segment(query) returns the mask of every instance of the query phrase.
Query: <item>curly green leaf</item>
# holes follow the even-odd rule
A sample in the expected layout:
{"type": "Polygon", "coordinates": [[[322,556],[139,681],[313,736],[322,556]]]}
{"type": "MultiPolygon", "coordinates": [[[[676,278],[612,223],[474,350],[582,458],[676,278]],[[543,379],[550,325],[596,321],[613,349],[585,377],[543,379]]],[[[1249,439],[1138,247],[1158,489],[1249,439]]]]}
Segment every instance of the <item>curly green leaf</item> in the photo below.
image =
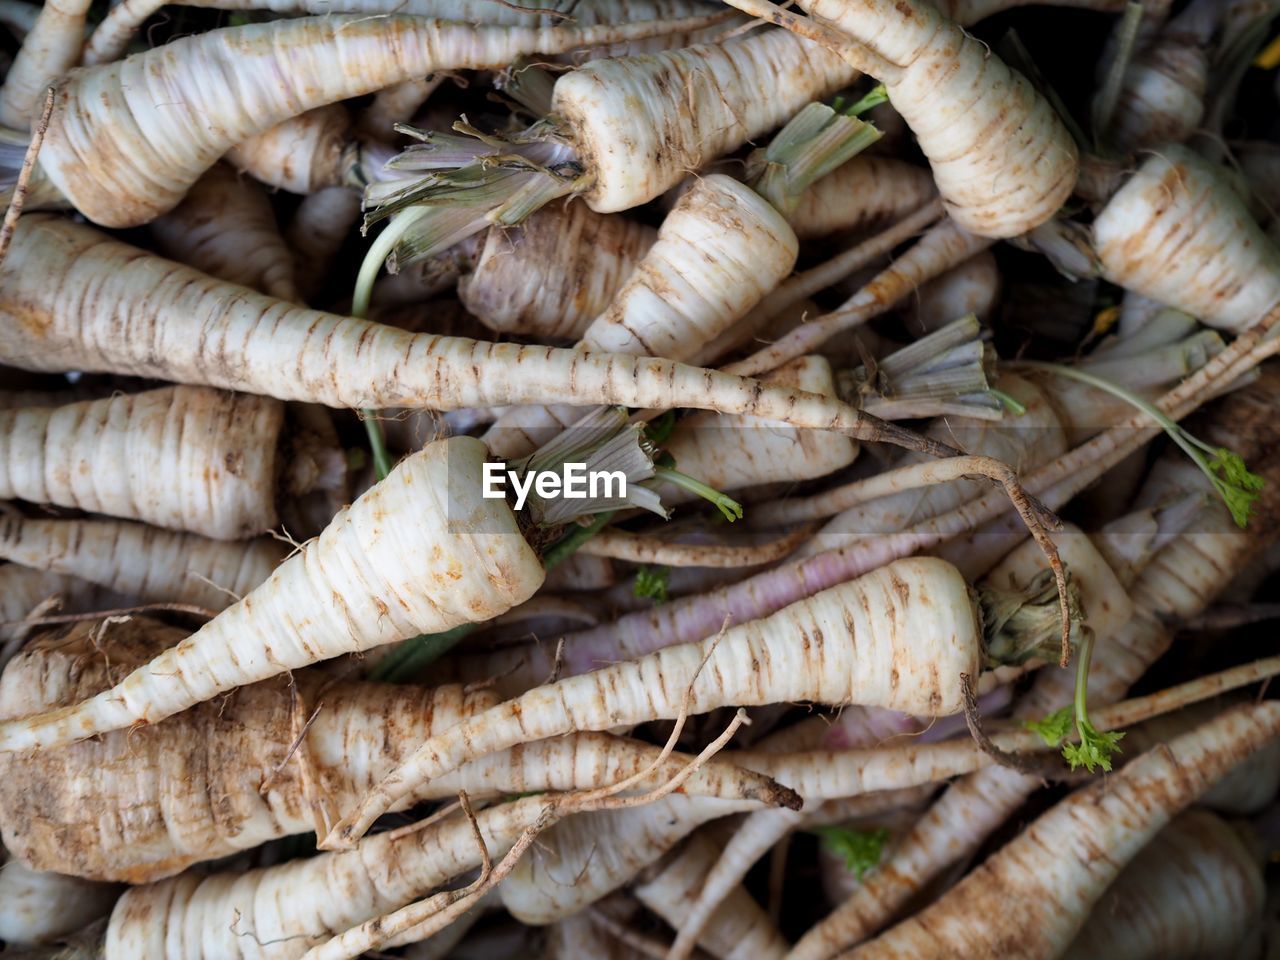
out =
{"type": "Polygon", "coordinates": [[[1265,484],[1262,477],[1248,470],[1243,458],[1238,454],[1225,448],[1216,448],[1214,457],[1208,461],[1208,467],[1214,477],[1214,485],[1222,497],[1236,524],[1242,528],[1246,527],[1254,504],[1265,484]]]}
{"type": "Polygon", "coordinates": [[[666,603],[668,599],[668,587],[671,569],[665,566],[641,566],[637,571],[633,588],[634,595],[638,597],[652,599],[657,606],[666,603]]]}
{"type": "Polygon", "coordinates": [[[1083,765],[1091,774],[1099,767],[1106,772],[1112,771],[1112,754],[1121,751],[1117,743],[1126,735],[1121,731],[1099,732],[1086,719],[1076,724],[1082,740],[1079,744],[1071,743],[1066,745],[1063,750],[1063,755],[1070,765],[1073,771],[1083,765]]]}
{"type": "Polygon", "coordinates": [[[884,849],[890,837],[889,830],[882,828],[862,831],[839,826],[826,826],[816,828],[813,832],[822,837],[825,847],[845,859],[845,868],[860,880],[867,871],[877,866],[881,861],[884,849]]]}
{"type": "Polygon", "coordinates": [[[1046,716],[1040,720],[1028,720],[1023,722],[1024,727],[1038,734],[1047,746],[1051,747],[1058,746],[1071,730],[1073,718],[1073,709],[1070,705],[1046,716]]]}

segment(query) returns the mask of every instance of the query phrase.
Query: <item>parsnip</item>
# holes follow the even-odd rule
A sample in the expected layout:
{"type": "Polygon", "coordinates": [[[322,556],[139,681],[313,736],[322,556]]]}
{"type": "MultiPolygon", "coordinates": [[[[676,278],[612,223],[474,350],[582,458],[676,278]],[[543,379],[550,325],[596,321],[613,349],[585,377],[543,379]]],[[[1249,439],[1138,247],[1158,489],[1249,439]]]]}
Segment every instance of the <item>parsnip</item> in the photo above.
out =
{"type": "MultiPolygon", "coordinates": [[[[779,960],[786,952],[786,943],[768,917],[744,889],[738,886],[726,899],[721,909],[714,914],[699,942],[721,960],[779,960]]],[[[690,838],[673,858],[652,876],[635,886],[634,893],[643,904],[678,929],[719,853],[713,842],[699,833],[690,838]]]]}
{"type": "Polygon", "coordinates": [[[476,950],[475,938],[468,939],[475,925],[493,911],[500,908],[500,902],[494,893],[489,893],[480,899],[474,908],[447,927],[424,940],[418,938],[415,931],[396,939],[407,942],[403,955],[408,960],[447,960],[472,953],[476,950]],[[455,953],[455,949],[465,942],[462,949],[455,953]]]}
{"type": "Polygon", "coordinates": [[[523,859],[500,889],[504,907],[523,923],[544,924],[566,917],[625,885],[701,824],[754,807],[747,802],[671,796],[636,809],[584,813],[556,824],[542,837],[542,844],[523,859]]]}
{"type": "MultiPolygon", "coordinates": [[[[744,802],[672,795],[636,810],[608,810],[583,814],[559,822],[543,835],[541,846],[519,863],[500,889],[505,907],[522,922],[538,924],[551,923],[590,905],[629,882],[673,848],[675,844],[702,825],[753,808],[744,802]],[[605,846],[600,839],[607,837],[612,841],[605,846]]],[[[858,797],[852,804],[870,811],[882,810],[900,801],[897,791],[858,797]]]]}
{"type": "Polygon", "coordinates": [[[1230,957],[1260,920],[1265,891],[1259,859],[1238,830],[1207,811],[1192,809],[1174,819],[1127,865],[1101,899],[1063,957],[1069,960],[1103,957],[1114,960],[1192,960],[1199,957],[1230,957]]]}
{"type": "Polygon", "coordinates": [[[811,101],[832,94],[854,80],[857,74],[837,56],[783,31],[765,30],[656,54],[599,59],[560,77],[548,93],[540,87],[522,101],[538,119],[530,129],[504,137],[461,137],[412,131],[423,142],[408,149],[390,165],[405,170],[393,183],[372,185],[366,192],[366,204],[403,218],[414,217],[415,255],[429,256],[492,224],[513,225],[539,207],[562,195],[581,195],[597,213],[618,213],[654,199],[724,154],[778,126],[811,101]],[[762,98],[753,91],[781,79],[784,95],[762,98]],[[424,200],[436,209],[421,209],[424,200]]]}
{"type": "MultiPolygon", "coordinates": [[[[811,0],[803,6],[818,20],[833,27],[852,43],[827,42],[857,68],[883,81],[894,105],[916,135],[919,146],[930,162],[939,191],[954,222],[979,236],[1003,238],[1026,233],[1052,217],[1075,186],[1077,163],[1076,146],[1049,104],[1022,75],[1011,70],[988,49],[928,4],[875,2],[854,5],[846,0],[811,0]]],[[[769,16],[769,5],[744,0],[732,4],[749,13],[769,16]]],[[[800,30],[794,19],[774,16],[775,21],[800,30]]]]}
{"type": "Polygon", "coordinates": [[[518,531],[515,515],[502,500],[482,499],[479,475],[487,453],[477,441],[459,438],[435,444],[401,463],[389,478],[339,514],[323,535],[279,566],[271,578],[192,636],[123,683],[80,706],[28,721],[8,721],[0,736],[9,749],[64,743],[142,721],[154,722],[235,687],[337,655],[494,616],[530,596],[541,584],[543,572],[535,554],[518,531]],[[474,483],[459,481],[470,474],[474,483]]]}
{"type": "MultiPolygon", "coordinates": [[[[293,833],[328,830],[334,813],[348,807],[407,755],[416,743],[497,702],[495,694],[453,686],[424,689],[365,683],[332,683],[322,676],[299,675],[292,683],[270,681],[242,688],[217,703],[204,704],[151,728],[114,733],[47,753],[0,756],[0,825],[10,847],[30,864],[87,878],[148,882],[169,876],[196,862],[215,859],[293,833]]],[[[99,691],[181,639],[183,633],[140,617],[126,623],[82,623],[36,640],[15,659],[0,681],[0,715],[9,718],[74,703],[99,691]]],[[[467,766],[412,797],[406,806],[424,799],[454,798],[463,789],[474,797],[606,786],[644,772],[660,758],[659,749],[601,734],[541,742],[467,766]]],[[[791,799],[767,778],[716,761],[700,769],[684,786],[688,793],[770,803],[791,799]]],[[[645,782],[668,779],[689,760],[678,755],[658,765],[645,782]]]]}
{"type": "Polygon", "coordinates": [[[451,76],[447,73],[436,73],[423,78],[407,81],[385,88],[377,93],[369,104],[360,114],[357,126],[361,135],[374,139],[385,140],[390,136],[396,124],[409,123],[430,98],[451,76]]]}
{"type": "Polygon", "coordinates": [[[1134,58],[1126,69],[1106,134],[1107,140],[1120,150],[1127,153],[1158,144],[1181,142],[1194,132],[1203,117],[1209,69],[1208,57],[1200,42],[1179,30],[1175,19],[1134,58]]]}
{"type": "MultiPolygon", "coordinates": [[[[1247,816],[1259,814],[1275,798],[1280,781],[1280,741],[1267,746],[1241,765],[1199,799],[1198,804],[1228,816],[1247,816]]],[[[1145,750],[1184,732],[1207,719],[1226,705],[1239,702],[1239,698],[1231,698],[1221,703],[1195,705],[1148,721],[1130,731],[1127,737],[1134,750],[1145,750]]]]}
{"type": "Polygon", "coordinates": [[[572,500],[535,496],[520,518],[503,498],[486,496],[485,466],[489,453],[477,439],[463,437],[437,442],[400,462],[390,475],[337,515],[319,537],[305,544],[258,587],[177,646],[164,652],[117,684],[80,704],[0,725],[0,751],[64,744],[138,723],[153,723],[236,687],[340,655],[493,618],[529,598],[542,584],[545,569],[525,536],[583,514],[658,503],[656,495],[639,484],[653,475],[652,463],[637,445],[635,427],[618,428],[623,417],[615,411],[612,419],[598,418],[585,427],[593,441],[541,452],[536,470],[562,471],[565,456],[585,456],[588,473],[599,460],[623,471],[628,481],[624,495],[572,500]]]}
{"type": "MultiPolygon", "coordinates": [[[[728,843],[697,898],[689,924],[682,926],[676,956],[686,957],[701,926],[762,854],[815,813],[822,801],[874,790],[900,789],[949,777],[966,771],[980,752],[972,742],[928,743],[946,736],[942,729],[933,729],[931,723],[913,724],[903,714],[874,715],[849,737],[837,725],[823,735],[824,747],[852,752],[811,756],[776,753],[771,743],[765,756],[751,750],[739,758],[753,769],[767,771],[798,788],[806,802],[804,812],[762,811],[751,815],[728,843]],[[906,747],[879,742],[900,733],[913,734],[906,747]]],[[[1063,560],[1071,572],[1088,628],[1104,636],[1125,625],[1134,610],[1124,587],[1085,534],[1073,527],[1054,536],[1063,560]]],[[[990,573],[988,586],[1024,593],[1040,572],[1042,559],[1032,543],[1014,551],[990,573]]]]}
{"type": "Polygon", "coordinates": [[[24,39],[21,47],[0,88],[0,125],[13,129],[24,130],[43,101],[45,88],[77,63],[82,49],[89,10],[89,0],[62,0],[42,5],[37,19],[24,39]]]}
{"type": "MultiPolygon", "coordinates": [[[[547,832],[534,855],[541,863],[522,861],[501,887],[505,905],[527,923],[549,923],[580,910],[621,885],[639,868],[655,860],[690,829],[734,809],[723,801],[672,797],[639,811],[609,811],[564,821],[547,832]],[[605,853],[604,836],[614,840],[605,853]]],[[[992,758],[972,743],[910,745],[894,751],[862,751],[859,755],[823,753],[789,756],[750,752],[738,755],[744,762],[792,779],[814,797],[843,796],[863,790],[880,790],[818,806],[803,822],[830,823],[854,817],[878,815],[905,804],[919,804],[933,789],[929,785],[890,790],[885,787],[933,780],[966,768],[933,764],[926,756],[968,756],[971,762],[990,763],[992,758]],[[886,763],[885,753],[898,754],[886,763]]],[[[1101,725],[1127,724],[1194,698],[1205,698],[1223,689],[1255,682],[1280,667],[1275,659],[1191,682],[1175,689],[1098,712],[1101,725]]],[[[1004,749],[1024,749],[1043,744],[1037,733],[1022,731],[999,736],[996,743],[1004,749]]],[[[763,811],[751,817],[796,821],[792,811],[763,811]]],[[[740,827],[729,846],[746,839],[740,827]]]]}
{"type": "MultiPolygon", "coordinates": [[[[933,715],[957,712],[962,705],[961,673],[976,676],[981,651],[989,647],[980,636],[981,616],[966,584],[952,566],[929,557],[892,563],[857,580],[819,593],[766,619],[731,628],[700,643],[685,644],[533,690],[424,743],[410,760],[389,776],[330,834],[329,844],[350,842],[363,835],[376,817],[417,784],[455,769],[461,762],[523,742],[582,729],[600,729],[676,716],[683,704],[694,714],[725,704],[750,705],[805,699],[826,703],[856,702],[933,715]],[[929,637],[928,654],[918,660],[908,644],[929,637]],[[798,649],[790,640],[797,634],[804,641],[798,649]]],[[[1019,662],[1043,637],[1026,636],[1016,652],[988,654],[1019,662]]],[[[1047,632],[1056,638],[1056,620],[1047,632]]]]}
{"type": "MultiPolygon", "coordinates": [[[[0,792],[0,822],[11,848],[28,862],[86,877],[144,882],[175,874],[190,864],[255,846],[273,837],[314,828],[329,792],[350,783],[358,796],[361,765],[373,764],[403,736],[413,739],[492,703],[492,697],[452,687],[427,692],[368,686],[361,695],[325,693],[322,678],[301,679],[297,701],[286,684],[268,684],[237,691],[223,704],[209,704],[132,736],[127,731],[55,751],[2,757],[5,789],[0,792]],[[323,701],[298,762],[291,762],[290,748],[304,720],[323,701]],[[39,781],[49,786],[42,800],[29,787],[39,781]]],[[[180,631],[141,617],[122,624],[81,623],[38,639],[13,661],[0,681],[0,712],[7,719],[77,701],[100,690],[184,637],[180,631]]]]}
{"type": "Polygon", "coordinates": [[[285,232],[289,248],[294,252],[294,271],[297,284],[306,301],[310,303],[328,278],[330,269],[360,215],[360,200],[358,194],[344,187],[333,187],[320,190],[303,198],[285,232]]]}
{"type": "Polygon", "coordinates": [[[178,206],[150,224],[150,232],[159,250],[166,256],[218,278],[242,285],[283,300],[297,300],[293,260],[276,225],[275,216],[268,199],[255,184],[236,175],[230,167],[220,163],[209,168],[178,206]]]}
{"type": "Polygon", "coordinates": [[[514,229],[490,228],[481,238],[468,273],[459,280],[458,295],[464,306],[495,331],[533,336],[539,338],[581,338],[594,320],[607,309],[658,236],[650,227],[622,217],[596,213],[584,204],[571,201],[541,209],[514,229]]]}
{"type": "MultiPolygon", "coordinates": [[[[687,641],[717,631],[727,620],[731,624],[766,616],[789,603],[917,550],[933,548],[1002,515],[1007,505],[989,494],[963,504],[938,517],[918,521],[901,533],[859,538],[853,542],[796,562],[657,607],[642,609],[600,629],[585,630],[566,638],[564,671],[590,670],[598,663],[639,656],[675,642],[687,641]]],[[[1122,421],[1101,438],[1058,458],[1030,475],[1037,486],[1037,496],[1047,496],[1057,507],[1098,476],[1105,467],[1149,441],[1160,428],[1151,426],[1145,412],[1122,421]]],[[[1218,377],[1223,387],[1235,381],[1249,363],[1232,345],[1160,400],[1166,411],[1182,417],[1204,399],[1204,384],[1218,377]]],[[[514,666],[517,672],[532,664],[531,672],[500,681],[523,690],[550,673],[550,658],[529,650],[524,664],[514,666]]],[[[509,661],[496,671],[486,664],[481,675],[491,676],[514,667],[509,661]]],[[[1231,444],[1245,457],[1258,448],[1231,444]]],[[[1090,397],[1076,393],[1072,403],[1090,397]]],[[[1135,363],[1133,371],[1149,372],[1135,363]]],[[[977,468],[966,465],[961,473],[977,468]]]]}
{"type": "MultiPolygon", "coordinates": [[[[726,906],[721,902],[742,889],[738,884],[752,864],[796,829],[831,828],[844,821],[865,817],[876,823],[890,822],[900,824],[912,818],[921,797],[920,788],[886,792],[877,796],[898,800],[897,805],[883,804],[881,810],[865,810],[862,802],[848,800],[816,804],[808,811],[759,811],[748,816],[727,840],[691,906],[686,906],[684,921],[676,925],[678,934],[669,953],[669,960],[686,960],[692,953],[695,944],[702,942],[714,929],[726,906]]],[[[849,870],[842,862],[841,869],[849,870]]]]}
{"type": "Polygon", "coordinates": [[[219,541],[122,521],[37,519],[7,516],[0,518],[0,557],[19,565],[81,578],[140,604],[172,602],[189,604],[216,611],[226,607],[267,579],[289,550],[284,543],[266,538],[249,541],[219,541]]]}
{"type": "Polygon", "coordinates": [[[518,403],[615,403],[640,408],[683,407],[762,416],[800,426],[837,430],[860,438],[914,441],[912,435],[833,400],[659,360],[410,334],[385,326],[297,308],[140,253],[85,226],[31,214],[23,217],[0,276],[0,360],[34,369],[114,370],[182,382],[222,386],[288,399],[356,408],[423,407],[440,410],[518,403]],[[65,266],[56,283],[47,275],[50,262],[65,266]]]}
{"type": "MultiPolygon", "coordinates": [[[[689,362],[705,365],[732,355],[757,339],[772,339],[778,332],[789,331],[824,313],[810,298],[880,259],[943,216],[940,202],[926,197],[921,204],[906,208],[898,221],[817,265],[787,278],[731,328],[704,345],[689,362]]],[[[836,334],[866,322],[951,265],[992,242],[973,237],[941,223],[875,277],[833,317],[823,317],[833,328],[816,337],[809,337],[818,323],[806,328],[804,341],[790,346],[784,355],[773,356],[762,351],[752,360],[769,360],[752,369],[764,370],[798,356],[836,334]]],[[[875,198],[862,195],[853,203],[829,200],[826,210],[854,226],[881,209],[875,198]]],[[[806,197],[833,177],[842,182],[841,171],[860,159],[873,159],[860,155],[799,195],[798,209],[804,209],[806,197]]],[[[865,175],[850,177],[855,183],[865,175]]]]}
{"type": "Polygon", "coordinates": [[[14,946],[55,942],[108,914],[120,892],[119,885],[90,881],[32,869],[19,860],[9,858],[0,868],[0,939],[6,943],[7,952],[15,952],[14,946]]]}
{"type": "Polygon", "coordinates": [[[914,296],[904,304],[907,328],[913,333],[925,334],[938,329],[957,318],[972,314],[984,322],[990,320],[999,301],[1002,283],[996,259],[988,249],[976,254],[963,263],[917,289],[914,296]]]}
{"type": "MultiPolygon", "coordinates": [[[[853,896],[803,937],[792,952],[792,960],[823,960],[860,941],[889,921],[912,895],[950,863],[971,852],[1039,786],[1039,779],[1000,766],[955,783],[906,838],[885,868],[871,875],[853,896]]],[[[1095,704],[1117,700],[1173,642],[1169,630],[1150,616],[1180,615],[1200,610],[1230,581],[1233,572],[1263,545],[1239,530],[1223,533],[1229,523],[1219,502],[1204,501],[1193,521],[1150,560],[1131,590],[1139,611],[1123,629],[1099,645],[1090,667],[1088,689],[1089,701],[1095,704]]],[[[1042,672],[1016,712],[1023,717],[1041,718],[1070,700],[1075,680],[1071,672],[1049,668],[1042,672]]],[[[1255,433],[1251,446],[1244,441],[1251,431],[1247,428],[1234,440],[1249,453],[1264,439],[1255,433]]],[[[1190,473],[1184,476],[1194,490],[1206,482],[1189,463],[1190,473]]],[[[1275,500],[1267,499],[1268,518],[1276,507],[1275,500]]],[[[1163,478],[1164,468],[1153,475],[1163,478]]]]}
{"type": "Polygon", "coordinates": [[[778,30],[767,30],[743,37],[646,56],[595,61],[557,80],[551,109],[593,180],[582,195],[597,212],[617,212],[647,202],[681,181],[686,174],[780,124],[805,104],[828,95],[851,83],[857,73],[836,56],[807,41],[778,30]],[[777,96],[761,97],[757,92],[765,87],[779,92],[777,96]]]}
{"type": "Polygon", "coordinates": [[[876,228],[899,219],[924,205],[937,193],[932,179],[924,168],[885,156],[859,154],[803,191],[795,208],[785,212],[786,219],[802,242],[840,232],[876,228]]]}
{"type": "Polygon", "coordinates": [[[1130,763],[1119,774],[1064,799],[932,905],[847,956],[849,960],[1000,953],[1015,944],[1020,957],[1059,957],[1084,924],[1089,912],[1121,870],[1172,817],[1239,762],[1280,733],[1280,704],[1270,702],[1232,710],[1130,763]],[[998,909],[1017,903],[1019,910],[998,909]]]}
{"type": "Polygon", "coordinates": [[[582,28],[481,26],[400,16],[337,15],[227,28],[179,40],[127,59],[80,70],[59,86],[53,118],[40,155],[40,169],[69,202],[97,224],[118,227],[142,224],[175,207],[195,180],[228,149],[296,114],[442,69],[498,69],[524,53],[552,53],[661,32],[665,25],[650,23],[582,28]],[[158,105],[148,92],[155,83],[166,87],[168,100],[158,105]]]}
{"type": "MultiPolygon", "coordinates": [[[[682,360],[733,324],[792,270],[799,249],[796,237],[780,214],[758,194],[725,175],[713,174],[699,180],[680,200],[664,220],[656,240],[615,295],[607,309],[591,322],[578,345],[581,350],[682,360]]],[[[549,439],[582,414],[573,407],[511,410],[499,418],[484,436],[491,449],[507,457],[521,456],[549,439]]]]}
{"type": "MultiPolygon", "coordinates": [[[[975,743],[964,738],[936,742],[924,741],[856,750],[822,750],[788,754],[740,751],[735,758],[750,768],[790,784],[805,797],[809,813],[826,801],[869,795],[877,791],[899,791],[939,782],[953,776],[988,768],[1008,774],[1011,768],[992,766],[994,758],[975,743]]],[[[1277,669],[1277,660],[1273,658],[1199,678],[1144,698],[1137,698],[1093,711],[1100,728],[1114,728],[1137,723],[1192,702],[1199,702],[1268,677],[1277,669]]],[[[1018,729],[996,732],[990,739],[994,745],[1007,751],[1045,750],[1046,745],[1038,730],[1018,729]]],[[[1149,624],[1142,623],[1146,638],[1150,637],[1149,624]]]]}
{"type": "MultiPolygon", "coordinates": [[[[339,0],[201,0],[191,6],[228,10],[268,9],[282,15],[360,14],[370,16],[395,14],[451,20],[467,20],[475,24],[553,27],[563,19],[545,12],[568,6],[575,21],[583,26],[599,24],[688,18],[705,11],[708,7],[697,0],[612,0],[565,4],[562,0],[525,12],[517,5],[462,6],[454,0],[339,0]]],[[[123,0],[112,8],[96,29],[85,50],[84,62],[91,65],[121,58],[130,38],[145,20],[164,6],[163,0],[123,0]]]]}
{"type": "Polygon", "coordinates": [[[1094,244],[1108,281],[1189,313],[1211,326],[1238,333],[1260,318],[1280,300],[1280,251],[1262,232],[1239,198],[1210,165],[1186,148],[1167,143],[1145,160],[1128,181],[1114,194],[1093,223],[1094,244]]]}
{"type": "Polygon", "coordinates": [[[223,539],[239,538],[264,532],[277,524],[276,503],[281,496],[303,494],[323,486],[340,487],[346,476],[341,451],[283,444],[284,404],[266,398],[196,387],[173,387],[56,407],[0,411],[0,496],[77,508],[223,539]]]}
{"type": "Polygon", "coordinates": [[[352,120],[346,107],[341,104],[328,104],[288,118],[237,143],[227,151],[226,158],[235,168],[271,187],[301,194],[309,194],[334,186],[352,187],[376,174],[393,152],[390,148],[357,142],[352,135],[352,120]]]}
{"type": "MultiPolygon", "coordinates": [[[[180,960],[202,949],[225,958],[350,958],[408,935],[425,936],[424,919],[438,929],[441,918],[419,908],[387,914],[487,861],[506,856],[514,844],[524,851],[536,836],[570,814],[615,809],[653,800],[655,795],[616,799],[590,792],[583,794],[542,794],[480,811],[472,823],[459,816],[376,835],[349,854],[327,854],[237,876],[220,874],[204,879],[187,875],[126,893],[113,915],[105,943],[105,960],[143,955],[171,960],[180,960]],[[321,911],[308,902],[312,891],[324,891],[321,911]],[[167,930],[186,930],[181,938],[168,939],[167,930]]],[[[674,794],[657,801],[673,812],[684,808],[728,812],[748,805],[743,801],[710,800],[674,794]]],[[[475,900],[458,903],[460,913],[475,900]]],[[[509,858],[504,869],[517,862],[509,858]]]]}
{"type": "MultiPolygon", "coordinates": [[[[344,854],[326,854],[242,873],[187,873],[158,883],[130,888],[119,900],[111,917],[103,948],[103,960],[199,960],[215,956],[222,960],[295,960],[339,932],[418,899],[445,882],[481,865],[481,854],[472,828],[464,818],[455,816],[404,836],[389,831],[370,838],[360,849],[344,854]]],[[[502,856],[525,830],[543,820],[553,803],[548,797],[532,797],[477,812],[478,827],[492,858],[502,856]]]]}
{"type": "MultiPolygon", "coordinates": [[[[680,469],[723,491],[781,481],[798,481],[831,474],[851,464],[858,453],[858,444],[828,433],[792,429],[783,424],[747,417],[699,413],[680,419],[664,447],[680,469]]],[[[835,383],[829,363],[819,356],[804,357],[767,375],[762,382],[780,383],[814,393],[835,395],[835,383]]],[[[693,498],[685,491],[664,492],[664,502],[674,503],[693,498]]]]}
{"type": "Polygon", "coordinates": [[[652,955],[607,929],[588,913],[582,912],[565,918],[551,926],[546,936],[544,952],[539,960],[569,960],[581,956],[590,956],[599,960],[641,960],[652,955]]]}

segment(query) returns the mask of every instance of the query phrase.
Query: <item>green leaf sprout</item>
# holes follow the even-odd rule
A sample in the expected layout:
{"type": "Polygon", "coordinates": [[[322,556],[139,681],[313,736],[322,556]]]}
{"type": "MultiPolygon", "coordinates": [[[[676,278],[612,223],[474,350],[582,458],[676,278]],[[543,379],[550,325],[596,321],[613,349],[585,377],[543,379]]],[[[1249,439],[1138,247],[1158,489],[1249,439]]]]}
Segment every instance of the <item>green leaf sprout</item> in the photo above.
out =
{"type": "Polygon", "coordinates": [[[668,586],[670,575],[670,568],[665,566],[640,566],[636,573],[633,589],[634,596],[652,599],[657,606],[666,603],[668,599],[668,586]]]}
{"type": "Polygon", "coordinates": [[[844,858],[846,869],[860,880],[866,872],[879,864],[890,835],[888,829],[880,828],[864,831],[838,826],[817,827],[813,832],[819,835],[827,849],[844,858]]]}
{"type": "Polygon", "coordinates": [[[1068,734],[1072,726],[1073,714],[1072,708],[1068,706],[1052,713],[1040,720],[1029,720],[1023,722],[1024,727],[1037,733],[1047,746],[1053,747],[1059,745],[1068,734]]]}

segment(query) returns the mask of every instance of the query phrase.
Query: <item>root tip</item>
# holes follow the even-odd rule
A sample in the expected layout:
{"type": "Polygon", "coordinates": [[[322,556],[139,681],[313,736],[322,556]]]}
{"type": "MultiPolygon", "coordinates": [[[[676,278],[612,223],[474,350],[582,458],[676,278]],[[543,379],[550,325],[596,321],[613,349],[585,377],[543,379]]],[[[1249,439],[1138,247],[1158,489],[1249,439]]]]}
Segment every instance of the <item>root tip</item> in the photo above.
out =
{"type": "Polygon", "coordinates": [[[344,852],[354,850],[358,844],[358,840],[352,836],[352,828],[348,825],[339,822],[317,846],[320,850],[328,852],[344,852]]]}
{"type": "Polygon", "coordinates": [[[788,787],[778,784],[772,798],[774,805],[794,811],[801,811],[804,801],[800,794],[788,787]]]}

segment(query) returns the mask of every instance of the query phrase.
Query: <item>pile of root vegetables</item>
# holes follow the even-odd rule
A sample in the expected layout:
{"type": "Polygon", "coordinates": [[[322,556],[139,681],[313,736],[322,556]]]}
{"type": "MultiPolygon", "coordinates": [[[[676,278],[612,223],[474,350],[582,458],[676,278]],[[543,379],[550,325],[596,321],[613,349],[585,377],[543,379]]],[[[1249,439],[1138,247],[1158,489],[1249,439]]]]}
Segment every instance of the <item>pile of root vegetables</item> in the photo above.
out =
{"type": "Polygon", "coordinates": [[[342,960],[355,957],[808,960],[979,957],[1108,960],[1280,957],[1280,704],[1276,697],[1280,506],[1280,0],[1076,0],[1023,10],[1024,0],[515,0],[0,0],[0,839],[0,956],[70,960],[342,960]]]}

